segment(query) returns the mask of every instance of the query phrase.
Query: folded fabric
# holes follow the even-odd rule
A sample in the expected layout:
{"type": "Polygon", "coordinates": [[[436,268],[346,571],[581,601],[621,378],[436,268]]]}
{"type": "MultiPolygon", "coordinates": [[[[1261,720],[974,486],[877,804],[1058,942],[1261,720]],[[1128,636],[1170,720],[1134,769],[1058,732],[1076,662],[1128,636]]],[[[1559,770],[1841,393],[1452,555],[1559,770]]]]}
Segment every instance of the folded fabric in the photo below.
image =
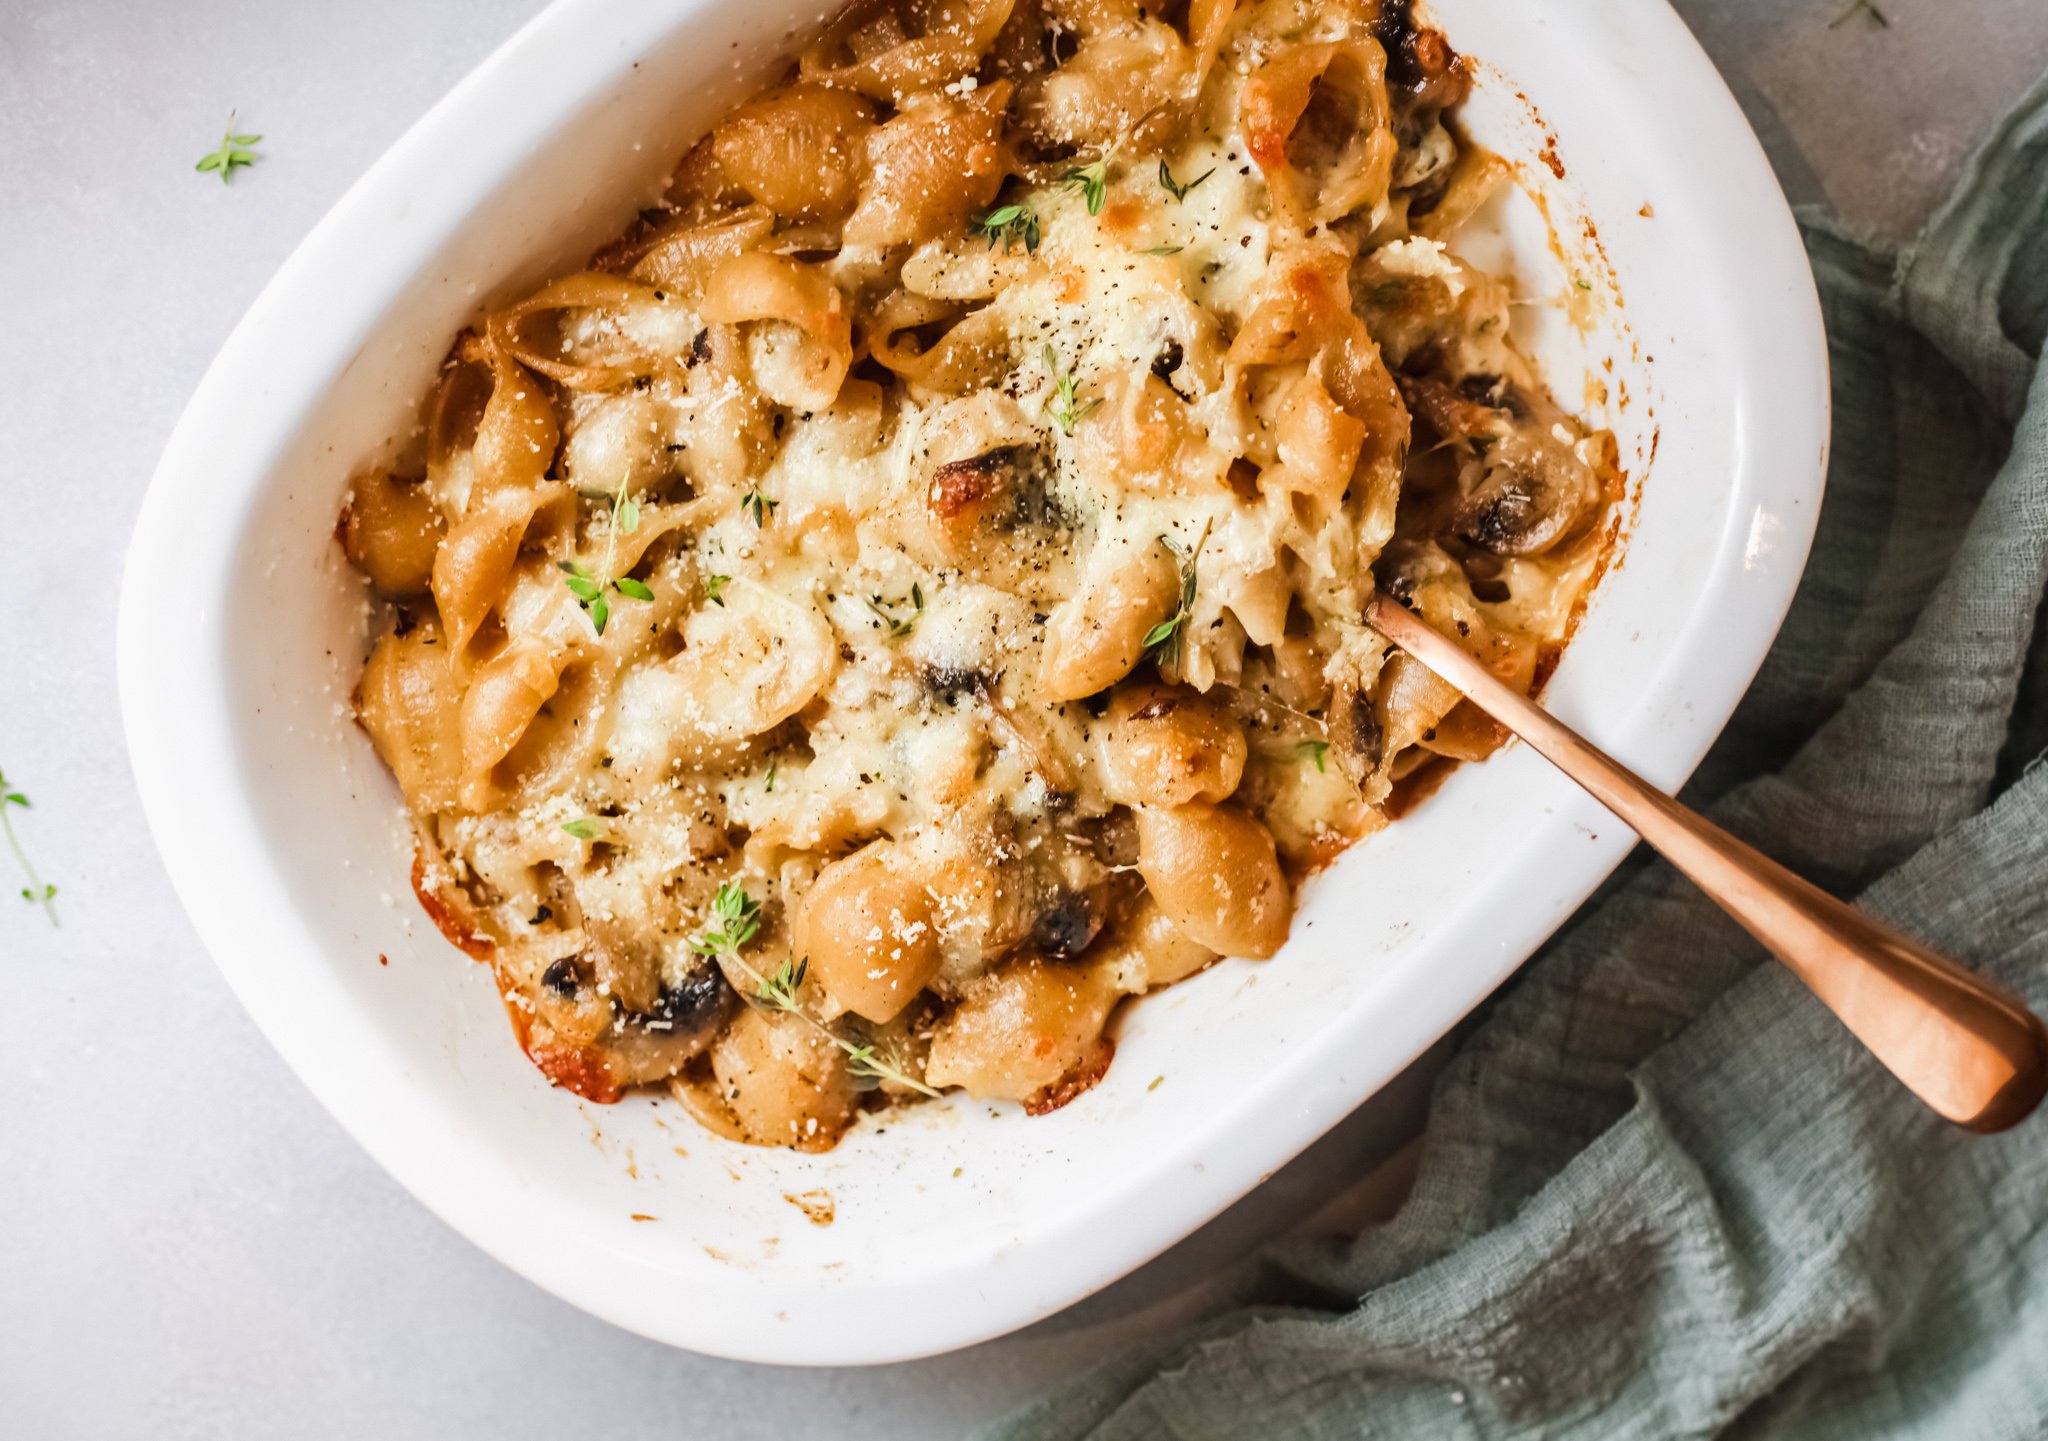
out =
{"type": "MultiPolygon", "coordinates": [[[[2048,1115],[1989,1139],[1951,1129],[1904,1092],[1795,981],[1665,865],[1638,856],[1525,971],[1470,1034],[1436,1087],[1415,1190],[1395,1219],[1349,1240],[1284,1242],[1259,1257],[1237,1291],[1245,1306],[1111,1360],[992,1429],[1002,1438],[1545,1437],[2048,1437],[2048,1115]]],[[[1924,234],[1896,254],[1860,244],[1817,215],[1803,219],[1830,335],[1835,413],[1830,479],[1812,559],[1787,624],[1750,694],[1687,793],[1730,829],[1823,884],[2048,1003],[2048,650],[2036,621],[2048,579],[2048,375],[2038,363],[2048,319],[2048,80],[1996,131],[1924,234]]]]}

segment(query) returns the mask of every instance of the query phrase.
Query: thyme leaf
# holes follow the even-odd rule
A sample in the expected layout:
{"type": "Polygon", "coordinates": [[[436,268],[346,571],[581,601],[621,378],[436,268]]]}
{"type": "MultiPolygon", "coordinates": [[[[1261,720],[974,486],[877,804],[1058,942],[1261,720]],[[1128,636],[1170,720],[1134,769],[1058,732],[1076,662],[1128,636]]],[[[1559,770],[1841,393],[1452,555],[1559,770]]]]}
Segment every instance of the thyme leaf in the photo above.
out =
{"type": "Polygon", "coordinates": [[[568,560],[556,563],[565,576],[565,585],[591,622],[597,635],[603,635],[611,613],[606,591],[615,591],[634,600],[649,601],[655,599],[651,588],[640,580],[614,575],[617,537],[637,532],[640,522],[639,507],[629,494],[629,478],[622,478],[613,496],[601,570],[595,573],[578,561],[568,560]]]}
{"type": "Polygon", "coordinates": [[[235,170],[252,166],[259,157],[252,148],[264,138],[259,134],[239,134],[235,132],[235,113],[231,112],[223,137],[218,147],[201,158],[194,167],[198,172],[217,173],[224,184],[228,183],[235,170]]]}
{"type": "Polygon", "coordinates": [[[1215,171],[1213,167],[1194,179],[1184,184],[1176,182],[1166,161],[1162,158],[1159,163],[1158,172],[1159,182],[1177,202],[1184,202],[1186,195],[1213,175],[1215,171]]]}
{"type": "Polygon", "coordinates": [[[1040,221],[1032,207],[1024,203],[1012,203],[989,211],[976,222],[975,229],[987,238],[991,249],[1000,245],[1005,252],[1010,251],[1018,240],[1023,241],[1027,254],[1035,252],[1041,240],[1040,221]]]}
{"type": "Polygon", "coordinates": [[[20,889],[19,895],[24,901],[41,906],[53,927],[58,926],[58,919],[53,902],[59,888],[42,881],[21,844],[11,823],[10,810],[15,807],[26,809],[32,808],[29,796],[9,786],[4,771],[0,771],[0,829],[29,883],[20,889]]]}
{"type": "Polygon", "coordinates": [[[901,639],[910,635],[925,606],[920,584],[913,583],[910,600],[912,612],[908,618],[902,618],[895,614],[892,608],[883,604],[879,596],[868,597],[865,603],[870,612],[878,618],[886,628],[886,639],[893,640],[901,639]]]}
{"type": "Polygon", "coordinates": [[[1089,216],[1100,215],[1105,202],[1107,179],[1107,157],[1087,165],[1069,169],[1061,178],[1061,183],[1071,189],[1076,190],[1083,196],[1089,216]]]}
{"type": "Polygon", "coordinates": [[[1062,371],[1054,348],[1048,343],[1043,352],[1045,362],[1054,382],[1055,394],[1048,407],[1051,416],[1064,433],[1071,435],[1078,424],[1102,404],[1099,398],[1091,398],[1077,405],[1077,378],[1072,371],[1062,371]]]}
{"type": "Polygon", "coordinates": [[[720,924],[690,941],[690,948],[698,954],[714,958],[737,959],[737,952],[759,931],[761,907],[741,886],[729,881],[721,884],[714,896],[712,909],[714,918],[720,924]]]}
{"type": "Polygon", "coordinates": [[[1143,644],[1157,664],[1173,663],[1177,667],[1183,657],[1185,625],[1191,617],[1197,594],[1197,559],[1210,529],[1207,521],[1192,547],[1185,547],[1169,535],[1161,534],[1157,541],[1176,557],[1180,571],[1180,596],[1178,608],[1173,614],[1153,627],[1145,636],[1143,644]]]}

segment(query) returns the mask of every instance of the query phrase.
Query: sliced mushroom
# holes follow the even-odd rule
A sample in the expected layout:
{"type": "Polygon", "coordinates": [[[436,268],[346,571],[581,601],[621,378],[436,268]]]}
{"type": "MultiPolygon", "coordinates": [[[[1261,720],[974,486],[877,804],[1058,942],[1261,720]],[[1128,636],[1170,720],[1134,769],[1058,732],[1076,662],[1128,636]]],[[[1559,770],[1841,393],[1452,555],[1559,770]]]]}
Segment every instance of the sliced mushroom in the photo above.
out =
{"type": "Polygon", "coordinates": [[[1595,475],[1572,451],[1547,437],[1535,441],[1520,433],[1510,437],[1486,455],[1478,482],[1457,509],[1452,529],[1460,539],[1493,555],[1524,556],[1543,552],[1578,533],[1596,506],[1599,488],[1595,475]]]}
{"type": "Polygon", "coordinates": [[[1099,883],[1082,889],[1069,889],[1056,885],[1048,888],[1041,897],[1027,940],[1030,947],[1050,957],[1063,958],[1077,956],[1089,946],[1101,929],[1106,913],[1106,888],[1099,883]]]}
{"type": "Polygon", "coordinates": [[[1462,440],[1478,448],[1487,448],[1504,438],[1516,421],[1528,418],[1530,401],[1521,388],[1500,376],[1476,375],[1454,384],[1434,375],[1403,376],[1398,381],[1402,396],[1412,413],[1443,439],[1462,440]]]}
{"type": "MultiPolygon", "coordinates": [[[[615,961],[593,946],[576,955],[558,957],[546,966],[515,1012],[527,1018],[523,1039],[531,1059],[552,1081],[590,1099],[605,1102],[616,1100],[622,1088],[667,1079],[709,1047],[723,1029],[735,1003],[735,994],[715,966],[700,962],[679,979],[664,985],[657,977],[644,987],[644,1007],[637,1010],[623,1002],[604,973],[616,974],[615,961]]],[[[635,976],[636,987],[650,978],[635,976]]]]}
{"type": "Polygon", "coordinates": [[[922,872],[931,907],[932,922],[949,976],[974,976],[1022,947],[1050,956],[1074,955],[1089,946],[1107,917],[1109,871],[1091,851],[1054,830],[1016,825],[1012,819],[996,816],[979,835],[931,832],[920,842],[922,872]]]}
{"type": "Polygon", "coordinates": [[[1441,532],[1496,556],[1528,556],[1546,551],[1580,534],[1601,503],[1607,454],[1572,417],[1510,380],[1494,376],[1473,376],[1454,386],[1434,378],[1407,378],[1402,393],[1415,414],[1442,438],[1458,444],[1464,456],[1459,472],[1459,493],[1452,502],[1441,532]]]}
{"type": "Polygon", "coordinates": [[[971,559],[985,533],[1025,523],[1031,510],[1043,514],[1044,494],[1042,482],[1034,484],[1038,456],[1029,447],[1012,445],[996,447],[974,456],[944,463],[935,468],[927,487],[927,512],[935,540],[955,559],[971,559]]]}
{"type": "Polygon", "coordinates": [[[643,1011],[622,1010],[607,1041],[609,1068],[619,1083],[627,1085],[662,1080],[677,1073],[691,1059],[706,1050],[721,1033],[736,1004],[736,994],[718,967],[707,962],[695,965],[679,979],[659,987],[651,1005],[643,1011]]]}
{"type": "Polygon", "coordinates": [[[1044,457],[1032,446],[1009,443],[936,465],[925,487],[923,517],[934,559],[963,570],[968,576],[1016,593],[1035,594],[1047,589],[1064,572],[1071,541],[1072,518],[1065,514],[1050,491],[1044,457]]]}
{"type": "Polygon", "coordinates": [[[1443,33],[1417,21],[1412,0],[1385,0],[1371,24],[1371,32],[1387,53],[1386,78],[1392,97],[1410,107],[1440,110],[1463,100],[1471,80],[1443,33]]]}
{"type": "Polygon", "coordinates": [[[1329,733],[1338,763],[1347,776],[1362,789],[1381,765],[1385,756],[1385,736],[1371,695],[1357,686],[1354,679],[1348,676],[1335,687],[1329,733]]]}

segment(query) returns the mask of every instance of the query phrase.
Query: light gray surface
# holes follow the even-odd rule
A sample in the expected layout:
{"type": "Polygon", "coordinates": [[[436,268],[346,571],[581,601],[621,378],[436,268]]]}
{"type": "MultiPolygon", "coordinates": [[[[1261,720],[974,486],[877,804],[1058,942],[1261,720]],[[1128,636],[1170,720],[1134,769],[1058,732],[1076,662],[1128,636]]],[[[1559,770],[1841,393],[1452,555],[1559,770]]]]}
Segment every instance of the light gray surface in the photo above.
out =
{"type": "MultiPolygon", "coordinates": [[[[957,1356],[862,1372],[776,1371],[671,1353],[580,1315],[496,1266],[411,1202],[313,1103],[228,996],[178,909],[143,828],[120,741],[110,657],[120,552],[159,448],[210,356],[267,277],[334,199],[409,123],[527,16],[540,0],[355,0],[355,4],[0,0],[0,259],[10,321],[0,360],[0,765],[37,803],[17,827],[59,896],[61,931],[15,899],[11,858],[0,854],[0,970],[10,1019],[0,1049],[0,1434],[8,1437],[829,1435],[861,1426],[901,1438],[951,1435],[1131,1335],[1197,1308],[1221,1264],[1354,1183],[1413,1123],[1420,1072],[1178,1251],[1060,1318],[957,1356]],[[265,139],[262,164],[227,187],[191,170],[233,106],[265,139]]],[[[1889,29],[1859,15],[1832,29],[1837,0],[1687,0],[1683,7],[1755,120],[1796,200],[1829,198],[1862,227],[1898,232],[1917,220],[1984,123],[2048,62],[2048,9],[2035,0],[1881,0],[1889,29]]]]}

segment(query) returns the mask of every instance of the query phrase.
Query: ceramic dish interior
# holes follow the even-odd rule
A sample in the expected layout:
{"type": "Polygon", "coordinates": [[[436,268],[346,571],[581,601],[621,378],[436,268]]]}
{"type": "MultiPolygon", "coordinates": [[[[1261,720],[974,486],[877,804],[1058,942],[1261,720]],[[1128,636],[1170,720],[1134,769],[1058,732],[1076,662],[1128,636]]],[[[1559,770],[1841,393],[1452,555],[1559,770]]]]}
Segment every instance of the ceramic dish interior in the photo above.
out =
{"type": "MultiPolygon", "coordinates": [[[[181,898],[237,994],[300,1076],[372,1154],[457,1229],[539,1284],[616,1324],[699,1351],[761,1361],[840,1365],[906,1358],[980,1341],[1059,1309],[1140,1264],[1232,1202],[1361,1102],[1502,981],[1619,861],[1633,837],[1522,747],[1462,769],[1414,815],[1352,851],[1305,890],[1292,941],[1271,962],[1225,962],[1129,1012],[1110,1077],[1075,1104],[1040,1119],[958,1098],[865,1122],[828,1155],[747,1149],[713,1138],[652,1097],[596,1108],[549,1087],[510,1041],[489,976],[453,951],[416,908],[406,883],[410,846],[395,788],[348,717],[365,620],[331,531],[350,470],[405,424],[454,333],[475,311],[575,262],[646,201],[691,135],[752,87],[818,16],[792,0],[559,0],[440,104],[338,205],[258,300],[205,379],[165,453],[137,527],[121,605],[120,679],[127,736],[149,819],[181,898]]],[[[1527,334],[1560,398],[1615,429],[1630,486],[1626,540],[1545,695],[1555,711],[1658,783],[1680,783],[1725,721],[1775,634],[1803,563],[1825,471],[1826,368],[1817,307],[1796,230],[1739,111],[1675,16],[1646,0],[1439,0],[1434,16],[1478,73],[1467,125],[1517,166],[1521,190],[1470,224],[1458,249],[1558,305],[1530,307],[1527,334]]]]}

